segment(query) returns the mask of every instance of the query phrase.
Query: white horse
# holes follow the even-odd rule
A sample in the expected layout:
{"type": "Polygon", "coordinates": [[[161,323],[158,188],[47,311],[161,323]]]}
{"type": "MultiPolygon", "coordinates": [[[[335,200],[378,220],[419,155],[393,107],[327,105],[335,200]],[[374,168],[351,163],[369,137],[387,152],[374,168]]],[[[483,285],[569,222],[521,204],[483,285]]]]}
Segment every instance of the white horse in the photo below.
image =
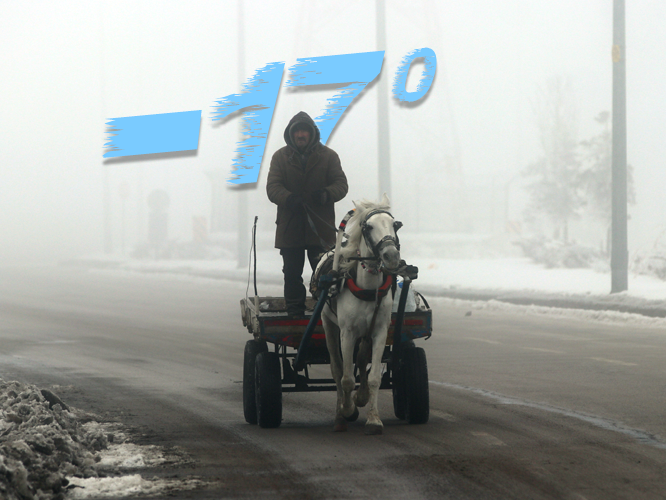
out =
{"type": "Polygon", "coordinates": [[[379,204],[365,200],[354,203],[356,209],[347,226],[348,243],[340,252],[340,271],[355,275],[353,282],[345,281],[339,294],[323,308],[322,317],[331,364],[332,375],[337,385],[337,405],[334,431],[347,431],[347,422],[358,419],[358,407],[369,406],[365,430],[365,434],[381,434],[383,430],[377,407],[378,392],[381,380],[382,359],[391,318],[392,305],[391,282],[396,277],[392,274],[400,265],[400,256],[396,230],[401,226],[388,211],[390,207],[386,194],[379,204]],[[359,346],[356,362],[360,376],[360,387],[352,397],[355,384],[353,356],[357,342],[359,346]],[[371,362],[371,370],[367,371],[367,362],[371,362]],[[350,260],[360,257],[366,260],[350,260]]]}

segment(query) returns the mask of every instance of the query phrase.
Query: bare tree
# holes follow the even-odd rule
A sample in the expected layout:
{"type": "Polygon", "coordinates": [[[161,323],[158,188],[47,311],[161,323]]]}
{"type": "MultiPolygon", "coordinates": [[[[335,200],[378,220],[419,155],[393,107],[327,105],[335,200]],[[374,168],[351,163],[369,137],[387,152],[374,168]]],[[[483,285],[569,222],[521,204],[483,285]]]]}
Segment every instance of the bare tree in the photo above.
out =
{"type": "Polygon", "coordinates": [[[524,169],[523,175],[533,180],[526,187],[530,195],[530,202],[525,215],[527,220],[534,222],[540,219],[549,219],[555,228],[554,239],[568,240],[568,221],[579,217],[581,209],[585,203],[580,178],[581,162],[578,152],[577,127],[577,112],[570,82],[557,77],[548,81],[545,91],[542,91],[535,110],[540,140],[544,155],[524,169]]]}
{"type": "MultiPolygon", "coordinates": [[[[581,151],[581,161],[580,183],[587,201],[585,211],[593,218],[603,223],[607,230],[607,239],[610,238],[611,218],[612,218],[611,203],[612,192],[611,173],[612,143],[610,112],[604,111],[599,113],[595,119],[603,128],[601,132],[587,140],[581,141],[580,145],[581,151]]],[[[633,179],[633,166],[627,165],[627,199],[629,204],[635,204],[635,189],[633,179]]],[[[606,245],[608,250],[608,240],[606,245]]]]}

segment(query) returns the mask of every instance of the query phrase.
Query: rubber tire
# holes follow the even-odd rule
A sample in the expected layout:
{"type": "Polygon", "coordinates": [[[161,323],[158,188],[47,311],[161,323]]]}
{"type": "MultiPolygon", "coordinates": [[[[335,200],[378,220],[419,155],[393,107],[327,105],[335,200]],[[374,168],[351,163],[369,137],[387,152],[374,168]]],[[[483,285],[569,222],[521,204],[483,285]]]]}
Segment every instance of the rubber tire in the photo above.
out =
{"type": "Polygon", "coordinates": [[[262,352],[257,355],[255,363],[255,392],[256,398],[257,418],[259,426],[263,428],[275,428],[280,425],[282,418],[282,393],[280,360],[278,354],[273,352],[262,352]]]}
{"type": "Polygon", "coordinates": [[[266,352],[268,348],[266,342],[262,340],[250,340],[246,342],[244,353],[243,374],[243,409],[246,422],[250,424],[257,424],[257,412],[255,390],[255,362],[257,354],[261,352],[266,352]]]}
{"type": "MultiPolygon", "coordinates": [[[[394,413],[396,417],[401,420],[406,420],[406,407],[407,403],[406,396],[406,388],[404,364],[403,362],[403,368],[398,371],[397,377],[398,383],[392,385],[392,389],[394,413]]],[[[402,343],[402,356],[404,361],[405,351],[416,348],[412,339],[402,343]]]]}
{"type": "Polygon", "coordinates": [[[428,422],[429,416],[429,389],[427,363],[425,352],[423,348],[418,347],[404,350],[404,366],[403,364],[405,387],[407,388],[406,393],[405,417],[409,424],[423,424],[428,422]]]}

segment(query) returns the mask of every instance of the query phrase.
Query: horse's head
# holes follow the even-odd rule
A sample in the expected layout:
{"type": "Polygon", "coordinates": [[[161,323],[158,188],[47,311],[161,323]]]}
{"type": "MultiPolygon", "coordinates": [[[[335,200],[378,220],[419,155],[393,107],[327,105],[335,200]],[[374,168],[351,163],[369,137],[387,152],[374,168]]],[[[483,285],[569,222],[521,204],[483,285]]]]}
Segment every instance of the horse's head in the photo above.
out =
{"type": "Polygon", "coordinates": [[[373,253],[375,258],[379,260],[381,266],[389,272],[396,271],[400,264],[400,246],[397,234],[398,229],[402,226],[402,223],[394,220],[393,216],[386,210],[380,209],[375,209],[368,212],[361,223],[361,229],[364,241],[369,250],[373,253]]]}

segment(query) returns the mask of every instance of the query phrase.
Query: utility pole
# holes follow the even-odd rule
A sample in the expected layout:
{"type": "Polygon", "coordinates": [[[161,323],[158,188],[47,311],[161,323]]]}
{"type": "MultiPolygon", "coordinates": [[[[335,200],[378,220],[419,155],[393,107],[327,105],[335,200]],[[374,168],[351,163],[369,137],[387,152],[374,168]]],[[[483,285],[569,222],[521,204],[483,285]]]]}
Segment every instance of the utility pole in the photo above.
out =
{"type": "Polygon", "coordinates": [[[103,185],[103,220],[104,242],[104,253],[108,255],[113,254],[113,246],[111,220],[111,203],[110,182],[109,178],[110,176],[109,167],[103,165],[104,170],[103,185]]]}
{"type": "Polygon", "coordinates": [[[119,196],[121,200],[121,253],[124,257],[126,246],[126,202],[130,195],[130,187],[128,181],[123,181],[119,186],[119,196]]]}
{"type": "MultiPolygon", "coordinates": [[[[103,240],[104,253],[108,255],[113,253],[113,247],[111,217],[111,207],[110,176],[109,167],[102,162],[103,174],[102,196],[103,240]]],[[[101,2],[99,8],[100,56],[100,101],[103,121],[107,121],[106,108],[106,101],[105,97],[106,91],[105,64],[105,43],[104,8],[101,2]]]]}
{"type": "MultiPolygon", "coordinates": [[[[249,234],[250,230],[248,220],[248,185],[242,184],[234,189],[238,201],[237,214],[237,268],[241,269],[248,266],[249,244],[249,234]]],[[[242,86],[245,77],[244,64],[244,33],[243,0],[238,0],[238,65],[239,81],[242,86]]],[[[241,120],[240,130],[242,135],[243,121],[241,120]]]]}
{"type": "Polygon", "coordinates": [[[627,235],[627,161],[626,138],[626,61],[625,38],[625,0],[614,0],[612,61],[613,59],[613,96],[612,119],[612,237],[611,260],[611,294],[628,290],[628,258],[627,235]]]}
{"type": "MultiPolygon", "coordinates": [[[[388,76],[380,74],[378,85],[378,109],[377,113],[378,119],[378,162],[379,200],[384,192],[391,198],[391,180],[390,147],[389,113],[388,104],[389,100],[388,93],[388,76]]],[[[385,0],[376,0],[376,38],[377,50],[386,50],[386,23],[385,0]]]]}

